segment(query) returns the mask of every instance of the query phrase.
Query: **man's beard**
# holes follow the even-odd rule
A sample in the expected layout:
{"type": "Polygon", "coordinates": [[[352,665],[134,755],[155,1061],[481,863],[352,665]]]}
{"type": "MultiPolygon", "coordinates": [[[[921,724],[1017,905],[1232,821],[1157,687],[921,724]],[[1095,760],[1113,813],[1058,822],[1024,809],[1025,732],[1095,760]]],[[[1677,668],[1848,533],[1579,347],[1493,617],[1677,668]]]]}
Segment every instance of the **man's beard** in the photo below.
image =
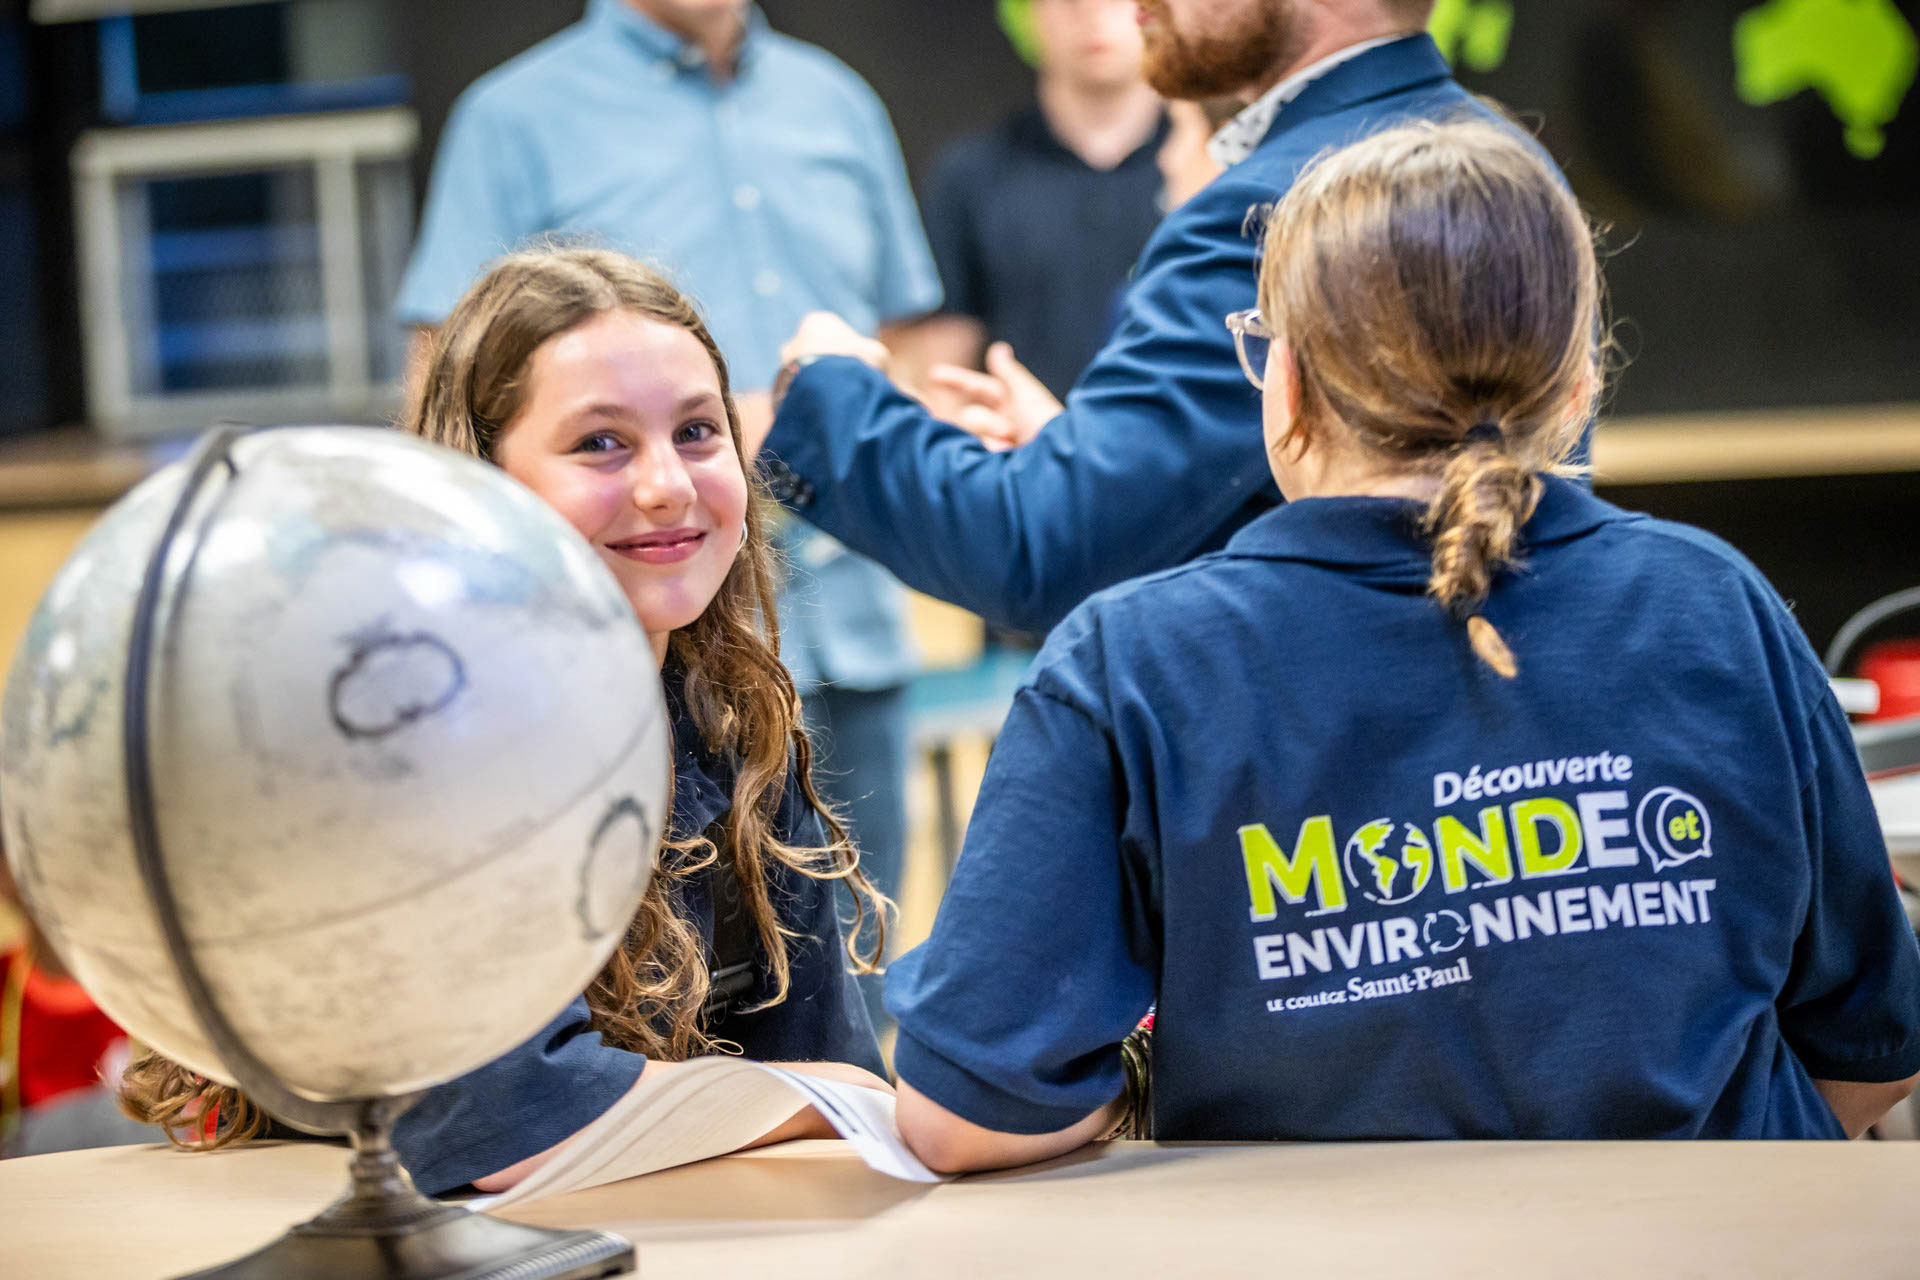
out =
{"type": "Polygon", "coordinates": [[[1288,0],[1254,0],[1229,32],[1196,36],[1177,30],[1164,0],[1139,0],[1140,6],[1156,20],[1144,29],[1143,75],[1151,87],[1163,97],[1190,100],[1234,95],[1266,78],[1289,61],[1298,35],[1288,0]]]}

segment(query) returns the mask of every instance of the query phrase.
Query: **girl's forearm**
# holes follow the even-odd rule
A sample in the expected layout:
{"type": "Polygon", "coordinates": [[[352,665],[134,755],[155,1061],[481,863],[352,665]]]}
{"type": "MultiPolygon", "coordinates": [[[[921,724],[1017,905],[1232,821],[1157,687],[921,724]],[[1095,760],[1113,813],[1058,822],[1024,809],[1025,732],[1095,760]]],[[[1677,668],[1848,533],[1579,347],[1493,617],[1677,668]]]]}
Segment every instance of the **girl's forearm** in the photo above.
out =
{"type": "Polygon", "coordinates": [[[1060,1130],[1036,1135],[1007,1133],[988,1129],[961,1118],[902,1081],[899,1087],[898,1122],[904,1140],[918,1158],[936,1172],[953,1173],[1010,1167],[1049,1159],[1077,1149],[1108,1131],[1118,1119],[1125,1104],[1124,1093],[1079,1121],[1060,1130]]]}
{"type": "Polygon", "coordinates": [[[1834,1112],[1849,1139],[1859,1137],[1892,1108],[1911,1094],[1919,1077],[1910,1077],[1903,1080],[1886,1083],[1862,1083],[1815,1079],[1813,1083],[1834,1112]]]}

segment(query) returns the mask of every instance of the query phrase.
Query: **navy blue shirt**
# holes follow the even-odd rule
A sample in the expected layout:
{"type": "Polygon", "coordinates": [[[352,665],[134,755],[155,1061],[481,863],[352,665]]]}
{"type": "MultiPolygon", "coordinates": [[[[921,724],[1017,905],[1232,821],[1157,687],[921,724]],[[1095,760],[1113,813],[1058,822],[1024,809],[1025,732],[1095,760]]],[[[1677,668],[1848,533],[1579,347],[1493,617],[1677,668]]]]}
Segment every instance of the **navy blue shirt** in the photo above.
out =
{"type": "Polygon", "coordinates": [[[1102,587],[1218,549],[1242,523],[1279,502],[1262,443],[1259,395],[1241,373],[1223,317],[1257,305],[1257,256],[1264,212],[1284,195],[1303,166],[1322,151],[1411,118],[1491,115],[1456,83],[1430,37],[1421,33],[1371,49],[1325,72],[1285,106],[1256,150],[1166,217],[1148,242],[1125,294],[1120,323],[1066,400],[1065,411],[1022,448],[994,454],[967,432],[938,421],[867,366],[846,358],[821,359],[798,372],[761,454],[782,501],[856,551],[878,560],[911,586],[1015,630],[1044,633],[1085,597],[1102,587]]]}
{"type": "Polygon", "coordinates": [[[1902,913],[1848,727],[1802,634],[1765,580],[1732,549],[1699,531],[1624,512],[1557,478],[1523,532],[1524,569],[1500,576],[1482,611],[1514,648],[1519,677],[1505,681],[1472,654],[1463,628],[1423,592],[1431,563],[1412,502],[1371,498],[1310,499],[1281,507],[1243,528],[1224,551],[1096,595],[1057,629],[1027,679],[997,746],[931,941],[893,965],[886,1002],[900,1022],[899,1077],[965,1119],[1003,1132],[1050,1132],[1085,1117],[1122,1089],[1118,1043],[1156,1000],[1154,1108],[1158,1137],[1178,1139],[1841,1137],[1812,1080],[1893,1081],[1920,1071],[1920,951],[1902,913]]]}
{"type": "MultiPolygon", "coordinates": [[[[421,1190],[441,1194],[545,1150],[597,1119],[638,1080],[647,1058],[606,1044],[591,1028],[585,997],[577,997],[548,1026],[521,1046],[463,1077],[432,1089],[398,1119],[394,1145],[421,1190]]],[[[706,1029],[709,1035],[736,1043],[747,1057],[763,1061],[841,1061],[886,1076],[862,996],[848,972],[831,882],[811,879],[776,863],[769,868],[771,896],[785,924],[800,936],[790,939],[790,989],[784,1001],[765,1009],[727,1015],[706,1029]]],[[[696,749],[699,739],[670,674],[665,688],[674,716],[674,837],[681,839],[707,829],[730,810],[733,764],[696,749]]],[[[827,836],[818,816],[806,803],[797,780],[791,777],[774,824],[782,839],[795,846],[822,847],[827,836]]],[[[677,908],[697,924],[710,949],[714,932],[713,902],[705,875],[687,880],[677,908]]],[[[736,1005],[749,1006],[773,994],[763,966],[758,988],[736,1005]]]]}
{"type": "Polygon", "coordinates": [[[946,296],[942,311],[978,318],[992,339],[1009,341],[1024,364],[1057,395],[1065,395],[1111,333],[1115,297],[1161,216],[1161,178],[1154,157],[1168,129],[1164,117],[1146,142],[1110,170],[1093,167],[1057,139],[1038,108],[1028,108],[997,127],[954,140],[936,158],[925,206],[927,231],[946,296]]]}

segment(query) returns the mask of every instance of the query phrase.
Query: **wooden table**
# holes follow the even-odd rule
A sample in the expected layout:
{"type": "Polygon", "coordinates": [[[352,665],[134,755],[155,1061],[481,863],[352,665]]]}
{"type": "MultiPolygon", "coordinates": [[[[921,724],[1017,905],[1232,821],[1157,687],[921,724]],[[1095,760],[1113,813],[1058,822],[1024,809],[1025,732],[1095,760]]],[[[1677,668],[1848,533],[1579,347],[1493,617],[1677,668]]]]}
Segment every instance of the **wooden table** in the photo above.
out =
{"type": "MultiPolygon", "coordinates": [[[[872,1174],[839,1142],[805,1142],[726,1158],[525,1206],[506,1215],[539,1225],[601,1227],[635,1241],[642,1276],[1049,1277],[1291,1276],[1882,1277],[1920,1276],[1920,1143],[1195,1145],[1110,1144],[1021,1174],[984,1175],[930,1188],[872,1174]]],[[[0,1276],[42,1279],[168,1276],[242,1253],[317,1210],[344,1184],[344,1152],[314,1144],[264,1144],[209,1156],[129,1147],[0,1162],[0,1276]]]]}

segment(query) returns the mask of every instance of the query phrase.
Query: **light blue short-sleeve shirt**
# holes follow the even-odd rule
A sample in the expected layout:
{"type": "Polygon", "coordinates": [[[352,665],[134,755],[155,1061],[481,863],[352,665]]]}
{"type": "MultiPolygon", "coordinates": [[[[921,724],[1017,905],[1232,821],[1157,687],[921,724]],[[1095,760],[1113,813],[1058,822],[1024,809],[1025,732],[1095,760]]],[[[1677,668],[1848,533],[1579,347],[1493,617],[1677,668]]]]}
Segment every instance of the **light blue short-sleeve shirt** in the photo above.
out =
{"type": "MultiPolygon", "coordinates": [[[[941,290],[889,118],[869,86],[824,50],[773,32],[753,8],[734,77],[716,83],[701,51],[618,0],[591,0],[584,19],[480,78],[459,98],[444,130],[416,245],[395,306],[402,323],[439,324],[491,260],[547,234],[615,248],[655,264],[700,302],[739,390],[766,389],[777,373],[779,348],[808,311],[831,310],[868,333],[938,308],[941,290]]],[[[783,601],[790,659],[800,680],[828,679],[863,688],[889,687],[909,677],[914,663],[891,583],[877,567],[861,561],[797,586],[805,602],[783,601]],[[870,617],[876,625],[839,626],[832,619],[839,615],[870,617]]],[[[847,556],[834,545],[796,560],[828,561],[847,556]]]]}

